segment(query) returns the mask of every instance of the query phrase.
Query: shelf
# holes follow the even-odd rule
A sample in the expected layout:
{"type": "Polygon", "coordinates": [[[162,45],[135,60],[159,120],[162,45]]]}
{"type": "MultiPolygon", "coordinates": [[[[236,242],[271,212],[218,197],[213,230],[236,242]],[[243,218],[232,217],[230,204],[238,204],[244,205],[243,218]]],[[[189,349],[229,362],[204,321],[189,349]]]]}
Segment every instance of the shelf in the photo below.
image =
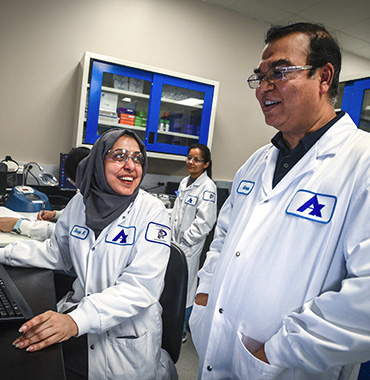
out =
{"type": "MultiPolygon", "coordinates": [[[[130,129],[139,131],[144,132],[146,132],[145,127],[143,127],[128,125],[120,123],[114,123],[107,121],[106,121],[99,119],[98,125],[102,125],[107,126],[112,126],[124,129],[130,129]]],[[[180,137],[185,138],[195,139],[199,139],[199,137],[195,135],[192,135],[168,131],[170,132],[162,131],[157,131],[158,134],[165,135],[180,137]]],[[[85,121],[86,123],[86,119],[85,117],[85,121]]]]}
{"type": "Polygon", "coordinates": [[[118,89],[110,87],[102,86],[102,91],[107,92],[115,93],[119,94],[126,95],[133,97],[141,98],[145,99],[149,99],[150,97],[151,96],[142,93],[134,92],[131,91],[118,89]]]}

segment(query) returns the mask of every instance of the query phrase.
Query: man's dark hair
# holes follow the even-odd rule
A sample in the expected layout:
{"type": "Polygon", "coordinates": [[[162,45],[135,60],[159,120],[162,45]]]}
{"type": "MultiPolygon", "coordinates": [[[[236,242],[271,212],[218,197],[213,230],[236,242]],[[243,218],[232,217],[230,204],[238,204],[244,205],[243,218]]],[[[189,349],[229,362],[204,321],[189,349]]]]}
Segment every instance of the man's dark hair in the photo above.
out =
{"type": "Polygon", "coordinates": [[[322,67],[327,63],[331,63],[334,68],[334,73],[333,80],[329,89],[329,94],[334,104],[339,91],[339,77],[341,69],[341,53],[340,48],[335,38],[329,33],[325,27],[319,24],[305,23],[296,23],[283,26],[272,26],[268,31],[265,38],[265,43],[267,44],[273,41],[277,40],[290,34],[298,32],[306,34],[310,39],[309,51],[306,64],[314,66],[310,72],[311,77],[314,73],[316,68],[322,67]]]}

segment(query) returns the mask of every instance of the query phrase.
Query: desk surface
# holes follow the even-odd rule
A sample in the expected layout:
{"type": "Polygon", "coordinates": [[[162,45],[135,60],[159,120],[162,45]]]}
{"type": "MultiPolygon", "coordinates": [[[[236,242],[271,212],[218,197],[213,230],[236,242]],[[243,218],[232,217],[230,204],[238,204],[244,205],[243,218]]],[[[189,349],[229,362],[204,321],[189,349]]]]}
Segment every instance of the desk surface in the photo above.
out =
{"type": "MultiPolygon", "coordinates": [[[[17,331],[22,323],[16,322],[0,322],[0,358],[1,378],[15,380],[22,379],[35,378],[39,380],[65,380],[62,351],[61,344],[56,344],[37,352],[30,353],[24,350],[14,348],[11,343],[21,334],[17,331]]],[[[56,310],[56,304],[53,271],[49,270],[34,268],[28,268],[6,267],[9,274],[29,304],[35,315],[39,314],[47,310],[56,310]]]]}

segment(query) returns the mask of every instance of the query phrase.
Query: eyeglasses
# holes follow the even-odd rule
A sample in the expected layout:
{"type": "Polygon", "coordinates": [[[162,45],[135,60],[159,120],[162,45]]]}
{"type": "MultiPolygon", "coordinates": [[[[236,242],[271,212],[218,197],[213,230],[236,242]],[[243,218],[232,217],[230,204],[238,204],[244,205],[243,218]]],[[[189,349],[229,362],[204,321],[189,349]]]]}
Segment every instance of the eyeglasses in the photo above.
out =
{"type": "Polygon", "coordinates": [[[199,157],[194,157],[190,155],[187,156],[187,161],[191,161],[192,160],[196,163],[204,162],[204,160],[199,157]]]}
{"type": "Polygon", "coordinates": [[[109,150],[106,154],[106,159],[113,162],[123,165],[131,158],[134,164],[137,165],[142,165],[144,160],[144,155],[140,152],[130,152],[124,149],[116,149],[112,151],[109,150]]]}
{"type": "Polygon", "coordinates": [[[265,80],[270,84],[274,85],[284,80],[295,79],[301,71],[306,70],[312,69],[314,67],[311,65],[306,65],[304,66],[291,66],[285,67],[279,66],[275,67],[270,70],[265,74],[257,73],[252,74],[247,80],[248,84],[251,89],[256,89],[260,87],[261,83],[265,80]]]}

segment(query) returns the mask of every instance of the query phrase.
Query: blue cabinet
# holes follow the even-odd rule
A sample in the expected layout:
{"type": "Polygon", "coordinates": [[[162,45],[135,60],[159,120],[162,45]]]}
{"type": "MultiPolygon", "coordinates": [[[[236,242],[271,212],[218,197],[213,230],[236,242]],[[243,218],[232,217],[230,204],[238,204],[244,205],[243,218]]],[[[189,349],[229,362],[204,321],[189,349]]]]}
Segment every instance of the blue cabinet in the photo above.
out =
{"type": "Polygon", "coordinates": [[[190,145],[197,142],[211,147],[218,89],[218,82],[167,71],[86,52],[82,64],[82,76],[80,94],[80,104],[78,116],[76,139],[75,145],[92,145],[104,131],[110,128],[126,128],[134,131],[145,143],[149,156],[162,158],[183,159],[190,145]]]}
{"type": "Polygon", "coordinates": [[[344,82],[343,95],[341,105],[341,109],[347,112],[351,117],[358,127],[362,129],[370,132],[370,78],[362,78],[364,79],[351,80],[344,82]]]}

